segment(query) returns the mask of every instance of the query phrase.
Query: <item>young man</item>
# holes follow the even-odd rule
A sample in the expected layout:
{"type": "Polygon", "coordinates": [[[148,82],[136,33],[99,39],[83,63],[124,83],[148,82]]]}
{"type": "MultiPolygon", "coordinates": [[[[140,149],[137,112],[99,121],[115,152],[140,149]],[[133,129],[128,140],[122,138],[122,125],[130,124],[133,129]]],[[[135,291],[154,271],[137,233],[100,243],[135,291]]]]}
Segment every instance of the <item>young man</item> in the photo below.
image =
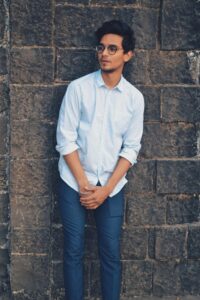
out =
{"type": "Polygon", "coordinates": [[[64,281],[67,300],[83,300],[83,271],[84,233],[85,219],[87,210],[93,210],[97,229],[101,276],[102,298],[106,300],[120,300],[121,269],[120,258],[120,234],[123,217],[123,188],[127,181],[125,177],[128,170],[136,161],[141,145],[141,140],[143,129],[143,122],[144,102],[142,94],[122,76],[123,66],[132,58],[135,42],[132,29],[126,24],[116,20],[112,20],[103,24],[96,32],[98,43],[96,49],[100,66],[100,70],[75,80],[69,84],[61,106],[57,128],[57,150],[60,154],[59,164],[60,180],[58,191],[60,208],[64,232],[64,281]]]}

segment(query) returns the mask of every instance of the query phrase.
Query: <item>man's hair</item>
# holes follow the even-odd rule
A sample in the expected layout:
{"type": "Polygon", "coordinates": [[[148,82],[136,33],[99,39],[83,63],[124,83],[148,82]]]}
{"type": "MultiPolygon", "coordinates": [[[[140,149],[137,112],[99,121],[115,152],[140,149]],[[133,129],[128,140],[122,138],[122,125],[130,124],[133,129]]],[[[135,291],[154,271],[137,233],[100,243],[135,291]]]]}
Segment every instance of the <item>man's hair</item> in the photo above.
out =
{"type": "Polygon", "coordinates": [[[129,51],[133,51],[135,47],[135,42],[134,31],[125,23],[121,21],[117,20],[113,20],[105,22],[104,22],[102,26],[100,28],[99,27],[95,33],[98,43],[99,43],[102,37],[106,34],[116,34],[122,37],[123,38],[122,42],[122,46],[124,50],[125,54],[126,53],[129,51]]]}

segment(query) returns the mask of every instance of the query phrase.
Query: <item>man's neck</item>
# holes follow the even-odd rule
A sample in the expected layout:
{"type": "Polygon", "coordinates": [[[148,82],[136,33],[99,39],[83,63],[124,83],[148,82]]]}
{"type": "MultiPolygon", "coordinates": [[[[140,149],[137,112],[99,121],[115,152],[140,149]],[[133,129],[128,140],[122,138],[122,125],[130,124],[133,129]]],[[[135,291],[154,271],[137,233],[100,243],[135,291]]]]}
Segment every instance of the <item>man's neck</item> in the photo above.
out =
{"type": "Polygon", "coordinates": [[[108,73],[101,71],[102,77],[107,87],[111,89],[115,87],[119,82],[121,78],[122,73],[120,72],[116,72],[108,73]]]}

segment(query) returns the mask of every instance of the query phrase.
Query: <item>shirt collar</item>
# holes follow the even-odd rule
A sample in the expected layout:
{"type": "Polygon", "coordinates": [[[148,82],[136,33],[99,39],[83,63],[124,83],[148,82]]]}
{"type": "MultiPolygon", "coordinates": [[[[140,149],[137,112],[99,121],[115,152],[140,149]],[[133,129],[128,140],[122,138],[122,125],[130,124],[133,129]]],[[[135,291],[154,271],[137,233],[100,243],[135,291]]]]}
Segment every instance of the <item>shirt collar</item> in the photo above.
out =
{"type": "MultiPolygon", "coordinates": [[[[102,87],[102,86],[106,87],[106,85],[103,79],[101,74],[101,70],[98,70],[96,74],[96,82],[98,86],[98,87],[102,87]]],[[[122,74],[120,81],[119,82],[113,89],[116,89],[120,91],[121,92],[123,92],[124,84],[124,78],[122,74]]]]}

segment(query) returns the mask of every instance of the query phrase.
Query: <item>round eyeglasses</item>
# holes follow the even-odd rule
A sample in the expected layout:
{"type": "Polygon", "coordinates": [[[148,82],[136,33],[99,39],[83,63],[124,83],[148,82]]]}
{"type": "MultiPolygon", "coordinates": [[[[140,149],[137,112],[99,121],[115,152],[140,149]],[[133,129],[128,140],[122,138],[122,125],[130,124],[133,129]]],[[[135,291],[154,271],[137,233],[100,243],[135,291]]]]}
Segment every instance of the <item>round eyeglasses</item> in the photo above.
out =
{"type": "Polygon", "coordinates": [[[102,54],[105,49],[107,49],[109,55],[113,55],[117,53],[116,52],[120,50],[125,50],[122,48],[120,48],[115,45],[111,45],[105,46],[102,44],[100,44],[96,46],[96,49],[97,53],[102,54]]]}

